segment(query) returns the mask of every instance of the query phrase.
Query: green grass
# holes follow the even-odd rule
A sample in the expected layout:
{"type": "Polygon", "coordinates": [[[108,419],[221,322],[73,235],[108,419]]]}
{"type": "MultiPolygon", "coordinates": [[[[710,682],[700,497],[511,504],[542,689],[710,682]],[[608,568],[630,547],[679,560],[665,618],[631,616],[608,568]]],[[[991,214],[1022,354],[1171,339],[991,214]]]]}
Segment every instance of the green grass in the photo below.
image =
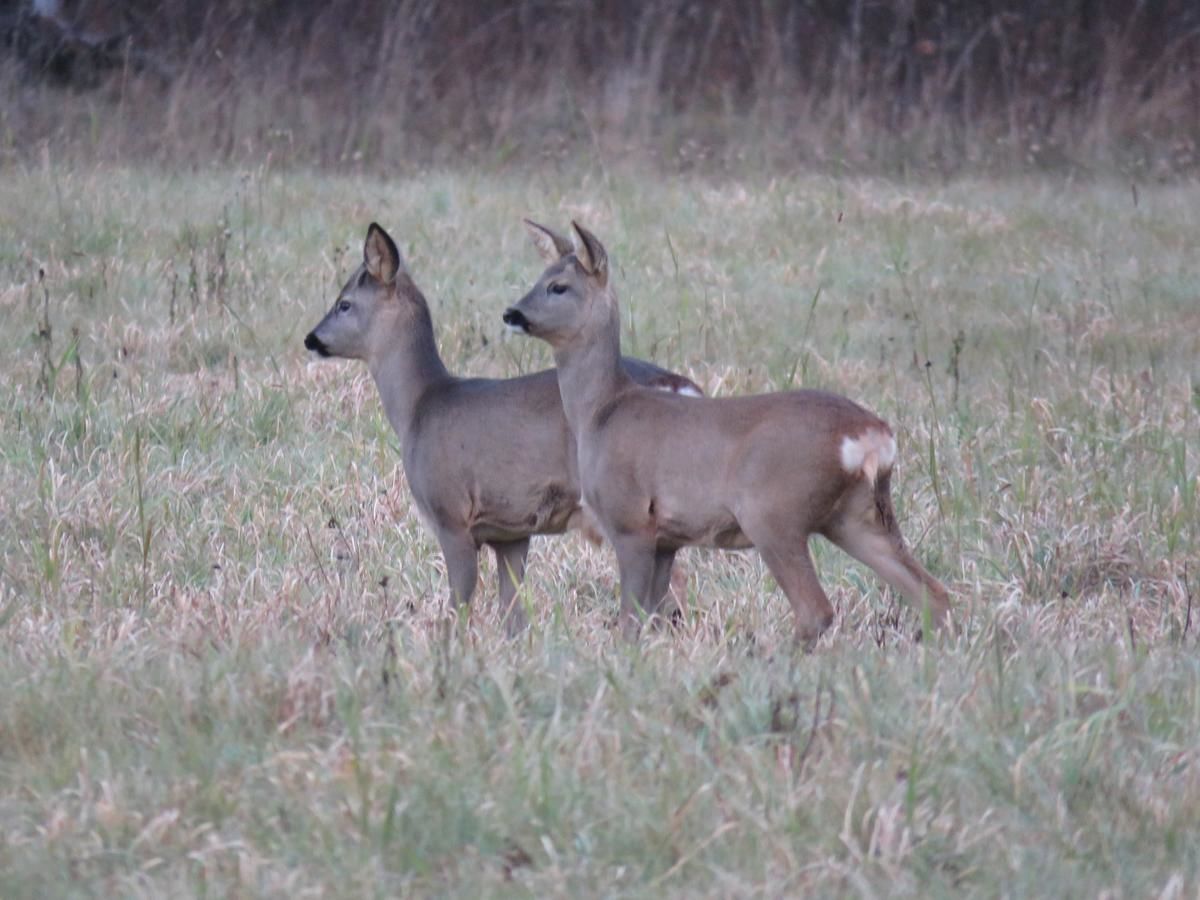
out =
{"type": "Polygon", "coordinates": [[[577,179],[438,172],[394,183],[298,173],[52,169],[0,173],[0,372],[0,896],[591,896],[1191,896],[1200,884],[1200,550],[1197,545],[1200,495],[1200,187],[1123,185],[1026,180],[915,185],[810,177],[710,181],[619,171],[577,179]],[[790,610],[755,554],[684,554],[690,603],[683,624],[629,647],[616,638],[614,561],[576,537],[536,541],[526,592],[534,627],[515,643],[501,638],[489,565],[467,630],[444,645],[437,622],[447,585],[434,541],[417,519],[373,385],[359,365],[310,362],[299,344],[355,261],[369,220],[389,227],[431,301],[443,354],[455,371],[506,376],[549,364],[540,344],[503,335],[499,314],[540,272],[518,219],[527,214],[562,228],[575,215],[607,241],[626,320],[625,348],[686,371],[716,394],[816,385],[853,395],[895,424],[902,448],[894,490],[903,526],[920,557],[954,590],[959,635],[915,644],[916,620],[867,572],[826,546],[817,555],[839,622],[810,656],[792,651],[790,610]]]}

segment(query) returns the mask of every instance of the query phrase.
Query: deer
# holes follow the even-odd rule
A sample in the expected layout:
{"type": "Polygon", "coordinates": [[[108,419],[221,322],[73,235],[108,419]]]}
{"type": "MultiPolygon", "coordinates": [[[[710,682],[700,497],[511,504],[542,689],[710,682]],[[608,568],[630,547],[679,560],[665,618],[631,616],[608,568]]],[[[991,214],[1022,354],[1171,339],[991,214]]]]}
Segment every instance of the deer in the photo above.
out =
{"type": "Polygon", "coordinates": [[[834,610],[818,579],[809,548],[810,537],[819,534],[868,566],[940,628],[949,621],[949,592],[909,553],[897,523],[890,496],[890,482],[898,451],[894,433],[884,420],[841,395],[812,389],[729,397],[688,397],[647,390],[629,377],[620,364],[620,318],[617,298],[610,283],[607,251],[594,234],[572,221],[575,242],[567,247],[546,226],[524,221],[547,267],[533,287],[501,316],[510,328],[548,343],[553,352],[565,416],[575,440],[583,502],[614,549],[618,563],[622,629],[635,639],[643,620],[655,616],[666,591],[677,550],[690,545],[728,549],[756,548],[792,607],[796,642],[810,649],[834,621],[834,610]]]}
{"type": "MultiPolygon", "coordinates": [[[[429,307],[391,236],[376,223],[370,223],[364,243],[363,260],[338,293],[330,310],[304,339],[304,347],[320,356],[364,360],[379,392],[387,418],[400,442],[403,469],[420,518],[432,529],[444,559],[452,599],[457,608],[469,607],[478,580],[478,554],[484,544],[494,552],[502,617],[509,636],[523,631],[528,621],[516,595],[524,576],[531,537],[580,529],[595,542],[599,532],[581,508],[573,438],[563,414],[556,374],[550,369],[509,379],[460,378],[449,373],[438,351],[429,307]]],[[[691,380],[639,359],[624,358],[617,364],[631,381],[665,391],[700,394],[700,388],[691,380]]]]}

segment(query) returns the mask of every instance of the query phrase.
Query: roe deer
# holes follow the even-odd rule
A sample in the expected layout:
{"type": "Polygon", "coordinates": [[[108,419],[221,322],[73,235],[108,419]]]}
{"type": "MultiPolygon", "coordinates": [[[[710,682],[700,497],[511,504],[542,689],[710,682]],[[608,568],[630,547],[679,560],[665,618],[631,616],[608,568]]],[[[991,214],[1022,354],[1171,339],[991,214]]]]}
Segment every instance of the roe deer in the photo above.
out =
{"type": "MultiPolygon", "coordinates": [[[[513,600],[524,573],[530,535],[558,533],[587,525],[581,510],[573,439],[564,418],[554,370],[508,379],[458,378],[449,374],[437,351],[429,309],[389,234],[372,222],[364,243],[364,260],[338,294],[331,310],[305,338],[304,346],[322,356],[365,360],[378,389],[389,421],[400,440],[404,470],[418,510],[433,529],[444,557],[453,600],[467,605],[476,587],[478,550],[484,543],[495,553],[502,613],[510,635],[525,627],[524,611],[513,600]]],[[[701,393],[693,381],[639,360],[626,358],[618,363],[629,379],[666,390],[701,393]]],[[[570,250],[570,241],[558,236],[564,250],[570,250]]]]}
{"type": "MultiPolygon", "coordinates": [[[[945,623],[949,613],[948,592],[909,554],[895,520],[888,487],[897,445],[886,422],[842,396],[811,390],[728,398],[689,398],[645,390],[633,382],[619,365],[619,316],[616,298],[610,286],[606,251],[595,236],[574,222],[576,248],[562,251],[527,294],[502,315],[509,326],[546,341],[553,350],[565,414],[577,443],[579,473],[585,507],[595,516],[616,552],[619,565],[622,621],[627,635],[635,635],[639,624],[634,604],[654,615],[665,592],[676,551],[687,544],[731,548],[756,547],[793,607],[797,640],[810,646],[831,624],[835,613],[817,578],[807,545],[811,534],[821,534],[864,563],[911,601],[928,609],[935,626],[945,623]]],[[[543,256],[556,245],[542,226],[526,222],[543,256]]]]}

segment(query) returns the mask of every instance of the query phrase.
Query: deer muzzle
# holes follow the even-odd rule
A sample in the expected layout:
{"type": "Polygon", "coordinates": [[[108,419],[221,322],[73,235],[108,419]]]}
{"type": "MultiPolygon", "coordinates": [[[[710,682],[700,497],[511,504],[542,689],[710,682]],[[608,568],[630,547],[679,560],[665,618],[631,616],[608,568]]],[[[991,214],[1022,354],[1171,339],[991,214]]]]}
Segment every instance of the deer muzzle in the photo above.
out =
{"type": "Polygon", "coordinates": [[[525,334],[530,334],[530,323],[523,313],[515,307],[510,307],[504,312],[502,317],[504,322],[512,331],[525,334]]]}
{"type": "Polygon", "coordinates": [[[314,331],[309,333],[304,340],[304,345],[306,349],[316,352],[319,356],[326,357],[330,356],[329,350],[322,340],[318,337],[314,331]]]}

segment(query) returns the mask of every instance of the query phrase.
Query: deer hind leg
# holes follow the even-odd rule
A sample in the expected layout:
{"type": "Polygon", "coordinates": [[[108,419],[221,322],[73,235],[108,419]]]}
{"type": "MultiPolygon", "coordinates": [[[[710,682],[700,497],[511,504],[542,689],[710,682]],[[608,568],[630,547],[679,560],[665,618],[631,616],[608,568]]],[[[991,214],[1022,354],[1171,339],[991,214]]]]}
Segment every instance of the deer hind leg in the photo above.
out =
{"type": "Polygon", "coordinates": [[[529,537],[514,541],[490,544],[495,557],[499,590],[499,608],[506,632],[510,637],[518,634],[527,627],[527,618],[523,606],[517,599],[517,591],[525,576],[526,560],[530,543],[529,537]]]}
{"type": "Polygon", "coordinates": [[[894,518],[886,478],[882,478],[875,488],[864,482],[844,508],[844,515],[824,532],[828,538],[852,556],[872,569],[885,582],[894,588],[910,603],[923,612],[928,605],[933,626],[938,629],[948,622],[950,609],[949,595],[944,586],[919,563],[908,550],[894,518]]]}
{"type": "Polygon", "coordinates": [[[685,620],[689,614],[688,603],[688,586],[689,574],[685,564],[673,565],[675,552],[673,550],[672,555],[673,559],[667,575],[667,589],[659,604],[659,612],[672,621],[685,620]]]}
{"type": "Polygon", "coordinates": [[[834,610],[817,577],[805,537],[786,545],[771,541],[755,542],[766,565],[791,603],[794,616],[796,642],[810,650],[819,638],[834,622],[834,610]]]}
{"type": "Polygon", "coordinates": [[[796,642],[810,650],[820,635],[830,627],[834,618],[834,610],[818,579],[808,547],[809,531],[789,516],[747,510],[737,519],[742,531],[758,550],[769,570],[790,602],[794,613],[796,642]]]}
{"type": "Polygon", "coordinates": [[[662,613],[664,601],[667,595],[674,587],[674,580],[672,574],[674,560],[677,552],[675,548],[658,548],[655,553],[654,573],[650,598],[650,604],[646,611],[657,616],[662,613]]]}

